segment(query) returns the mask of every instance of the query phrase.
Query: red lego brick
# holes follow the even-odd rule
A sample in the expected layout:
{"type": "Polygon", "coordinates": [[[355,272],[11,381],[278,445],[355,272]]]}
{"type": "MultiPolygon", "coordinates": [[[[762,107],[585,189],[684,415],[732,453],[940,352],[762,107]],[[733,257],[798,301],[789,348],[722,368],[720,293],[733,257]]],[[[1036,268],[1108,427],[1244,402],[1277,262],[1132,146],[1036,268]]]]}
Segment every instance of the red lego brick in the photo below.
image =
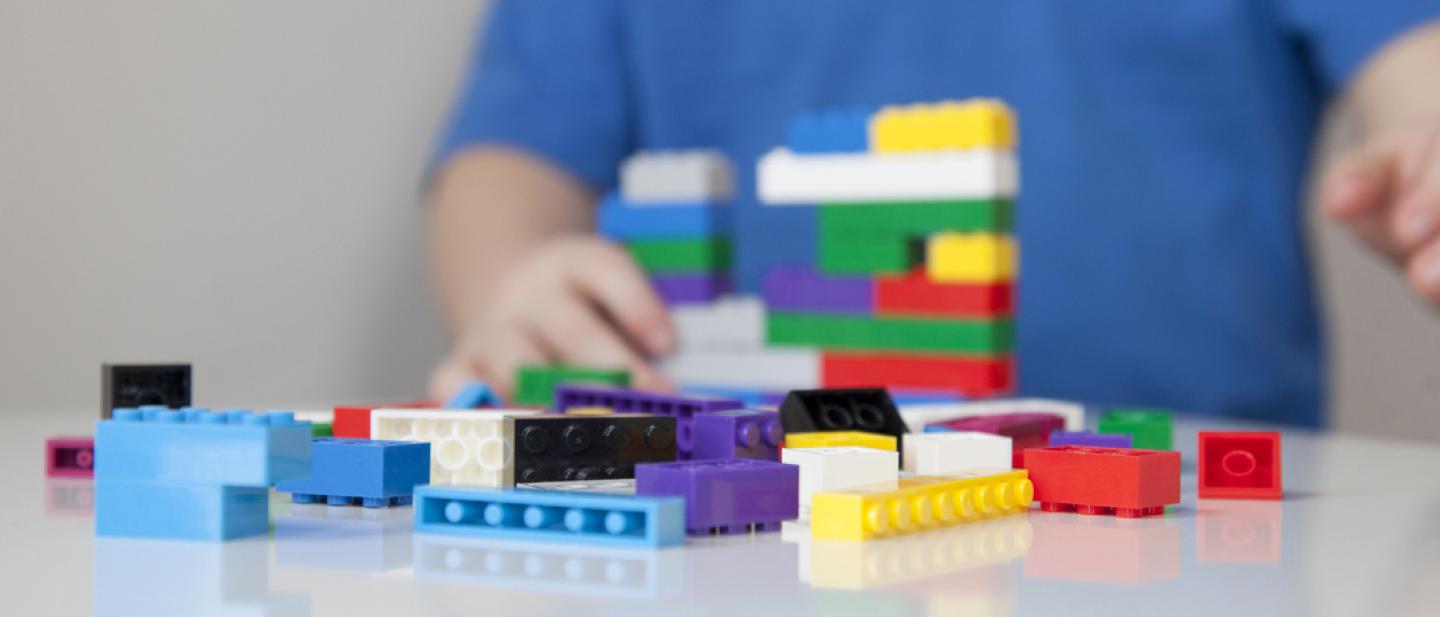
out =
{"type": "Polygon", "coordinates": [[[414,409],[437,408],[438,404],[431,401],[415,401],[406,403],[365,406],[335,406],[332,427],[332,437],[338,437],[365,439],[370,439],[370,414],[375,409],[414,409]]]}
{"type": "Polygon", "coordinates": [[[874,280],[874,306],[876,314],[887,315],[973,317],[1003,316],[1013,313],[1013,286],[1009,283],[985,284],[958,284],[933,282],[926,277],[922,268],[900,276],[881,276],[874,280]]]}
{"type": "Polygon", "coordinates": [[[1282,494],[1281,438],[1279,432],[1199,432],[1199,481],[1198,494],[1199,498],[1246,499],[1280,499],[1282,494]]]}
{"type": "Polygon", "coordinates": [[[1180,456],[1178,452],[1168,451],[1069,446],[1030,449],[1025,452],[1025,463],[1035,488],[1034,500],[1040,503],[1041,510],[1055,512],[1074,511],[1081,514],[1111,514],[1125,519],[1164,514],[1164,506],[1180,502],[1180,456]]]}
{"type": "Polygon", "coordinates": [[[970,397],[988,396],[1010,391],[1013,386],[1013,361],[1010,356],[990,357],[923,355],[913,354],[859,354],[827,352],[822,354],[822,387],[829,388],[879,386],[925,390],[942,390],[958,392],[970,397]]]}

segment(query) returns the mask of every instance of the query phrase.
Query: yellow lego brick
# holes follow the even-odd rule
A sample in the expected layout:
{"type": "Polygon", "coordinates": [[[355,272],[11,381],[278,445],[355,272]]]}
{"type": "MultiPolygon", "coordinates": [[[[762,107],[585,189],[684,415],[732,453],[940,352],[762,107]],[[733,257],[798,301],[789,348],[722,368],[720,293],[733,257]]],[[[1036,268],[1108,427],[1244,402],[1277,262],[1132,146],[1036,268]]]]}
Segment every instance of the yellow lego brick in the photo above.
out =
{"type": "Polygon", "coordinates": [[[992,99],[972,99],[963,101],[947,101],[934,104],[884,107],[870,118],[868,128],[871,151],[885,153],[981,148],[1002,149],[1014,148],[1016,140],[1016,125],[1013,112],[1003,102],[992,99]]]}
{"type": "Polygon", "coordinates": [[[896,490],[856,490],[815,494],[812,499],[811,522],[812,538],[816,540],[834,540],[858,542],[891,537],[1026,511],[1033,497],[1033,488],[1026,470],[994,470],[952,475],[901,479],[896,490]]]}
{"type": "Polygon", "coordinates": [[[998,283],[1013,280],[1016,271],[1017,253],[1014,239],[1010,235],[983,233],[967,233],[948,232],[931,235],[927,240],[926,255],[926,277],[935,282],[954,283],[998,283]]]}
{"type": "Polygon", "coordinates": [[[863,447],[894,452],[897,451],[897,441],[894,436],[858,431],[830,431],[826,432],[810,432],[788,433],[785,437],[785,447],[791,448],[863,447]]]}
{"type": "Polygon", "coordinates": [[[594,407],[570,407],[565,410],[564,415],[585,416],[612,415],[616,413],[612,408],[606,407],[592,406],[594,407]]]}

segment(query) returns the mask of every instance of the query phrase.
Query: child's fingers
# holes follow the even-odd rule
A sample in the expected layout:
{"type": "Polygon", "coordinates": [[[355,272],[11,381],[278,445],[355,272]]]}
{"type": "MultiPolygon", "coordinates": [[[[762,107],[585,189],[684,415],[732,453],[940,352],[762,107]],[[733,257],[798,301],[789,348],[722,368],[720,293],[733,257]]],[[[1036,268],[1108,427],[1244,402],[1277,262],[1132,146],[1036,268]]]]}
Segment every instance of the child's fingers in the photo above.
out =
{"type": "Polygon", "coordinates": [[[619,325],[625,336],[639,346],[647,355],[654,356],[669,352],[675,343],[673,328],[663,302],[635,262],[622,248],[601,240],[591,240],[575,244],[573,251],[563,270],[567,285],[598,305],[605,314],[619,325]]]}
{"type": "Polygon", "coordinates": [[[646,366],[644,358],[583,297],[567,294],[534,308],[522,317],[525,327],[535,334],[552,359],[565,363],[599,367],[623,368],[635,371],[646,366]]]}
{"type": "Polygon", "coordinates": [[[1398,246],[1407,252],[1416,249],[1434,238],[1440,226],[1440,132],[1428,134],[1427,139],[1412,141],[1397,158],[1397,176],[1402,179],[1399,190],[1395,191],[1396,199],[1391,225],[1398,246]]]}
{"type": "Polygon", "coordinates": [[[473,329],[464,336],[454,352],[432,372],[430,392],[437,400],[445,400],[468,381],[478,379],[484,381],[503,399],[511,399],[514,389],[514,377],[518,368],[525,365],[546,363],[548,359],[535,335],[520,324],[507,324],[473,329]]]}

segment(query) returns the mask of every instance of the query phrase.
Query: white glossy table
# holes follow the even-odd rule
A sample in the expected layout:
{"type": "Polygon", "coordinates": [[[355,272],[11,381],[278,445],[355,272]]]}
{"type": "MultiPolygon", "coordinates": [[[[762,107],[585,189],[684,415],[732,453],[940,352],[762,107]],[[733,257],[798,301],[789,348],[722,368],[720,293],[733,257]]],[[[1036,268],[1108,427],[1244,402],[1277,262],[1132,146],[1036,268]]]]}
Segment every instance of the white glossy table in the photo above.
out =
{"type": "MultiPolygon", "coordinates": [[[[1284,438],[1285,500],[1278,502],[1195,500],[1194,453],[1196,423],[1180,422],[1175,437],[1185,455],[1182,504],[1162,518],[1131,520],[1039,512],[868,544],[811,543],[798,526],[773,534],[693,540],[683,548],[656,552],[411,535],[409,508],[375,510],[292,505],[275,495],[273,536],[221,544],[93,538],[89,482],[48,480],[43,475],[43,438],[92,432],[92,415],[17,414],[7,417],[0,441],[7,470],[0,483],[9,505],[1,510],[0,578],[6,615],[333,615],[498,615],[502,614],[745,615],[1151,615],[1440,615],[1440,446],[1288,431],[1284,438]]],[[[1254,428],[1207,420],[1211,428],[1254,428]]]]}

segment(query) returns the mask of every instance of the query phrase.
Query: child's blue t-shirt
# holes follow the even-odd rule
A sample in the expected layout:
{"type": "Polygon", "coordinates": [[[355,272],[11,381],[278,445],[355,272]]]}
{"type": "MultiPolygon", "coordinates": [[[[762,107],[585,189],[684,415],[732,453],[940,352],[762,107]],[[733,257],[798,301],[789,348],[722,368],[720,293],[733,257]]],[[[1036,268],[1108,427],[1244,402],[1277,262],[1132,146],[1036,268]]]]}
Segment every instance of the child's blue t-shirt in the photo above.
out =
{"type": "Polygon", "coordinates": [[[1025,393],[1316,425],[1321,422],[1324,354],[1302,220],[1302,184],[1320,109],[1386,41],[1440,13],[1435,0],[1169,0],[932,0],[909,2],[866,0],[503,0],[493,9],[436,160],[469,146],[500,143],[523,148],[569,171],[599,191],[614,186],[620,161],[636,149],[719,147],[738,163],[736,275],[741,289],[754,290],[770,265],[814,260],[814,209],[759,208],[753,190],[754,160],[783,141],[787,120],[810,109],[979,97],[1003,98],[1018,111],[1023,184],[1016,226],[1022,249],[1017,324],[1020,390],[1025,393]]]}

